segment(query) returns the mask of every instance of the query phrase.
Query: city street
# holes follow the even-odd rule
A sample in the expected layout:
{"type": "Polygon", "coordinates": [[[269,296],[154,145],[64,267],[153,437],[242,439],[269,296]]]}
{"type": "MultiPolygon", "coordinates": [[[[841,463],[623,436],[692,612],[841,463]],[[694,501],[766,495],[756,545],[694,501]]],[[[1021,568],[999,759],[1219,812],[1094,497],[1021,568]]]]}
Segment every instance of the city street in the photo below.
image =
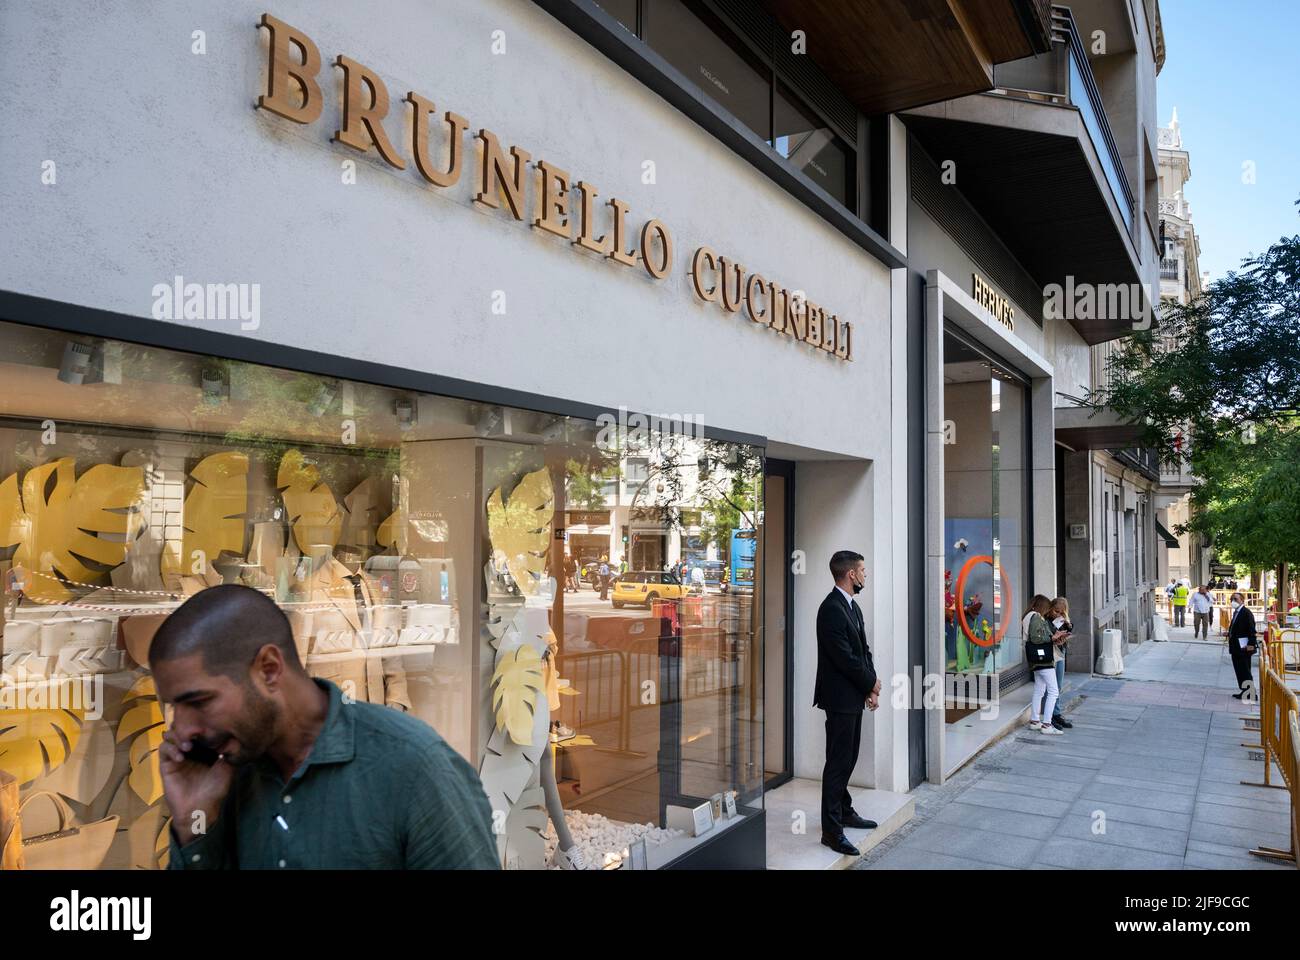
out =
{"type": "MultiPolygon", "coordinates": [[[[1091,677],[1067,686],[1065,715],[1075,726],[1058,737],[1046,737],[1023,728],[989,747],[944,786],[923,785],[915,791],[916,815],[908,825],[873,849],[856,869],[1295,869],[1245,852],[1256,845],[1288,848],[1288,794],[1282,789],[1242,785],[1241,780],[1262,780],[1262,754],[1240,746],[1259,734],[1243,729],[1242,717],[1256,713],[1255,707],[1232,699],[1232,670],[1225,645],[1212,636],[1209,643],[1191,641],[1190,628],[1171,630],[1171,642],[1149,642],[1129,653],[1121,678],[1091,677]]],[[[1272,782],[1283,782],[1274,765],[1272,782]]]]}

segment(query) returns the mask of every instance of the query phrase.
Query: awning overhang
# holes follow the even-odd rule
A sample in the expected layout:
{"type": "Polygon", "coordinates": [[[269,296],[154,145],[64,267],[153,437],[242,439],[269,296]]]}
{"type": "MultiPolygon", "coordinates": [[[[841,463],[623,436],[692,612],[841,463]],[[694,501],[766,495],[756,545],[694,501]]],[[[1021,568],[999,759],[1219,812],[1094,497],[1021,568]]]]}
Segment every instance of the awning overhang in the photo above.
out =
{"type": "Polygon", "coordinates": [[[1108,407],[1074,406],[1055,408],[1054,415],[1055,439],[1073,450],[1109,450],[1129,448],[1140,444],[1144,428],[1141,423],[1130,423],[1123,421],[1113,409],[1108,407]]]}
{"type": "Polygon", "coordinates": [[[1083,121],[1076,107],[994,94],[983,94],[910,110],[900,116],[922,147],[936,160],[952,161],[957,187],[1043,289],[1046,302],[1052,284],[1060,285],[1061,314],[1090,346],[1130,335],[1143,317],[1149,317],[1150,295],[1143,287],[1136,246],[1083,121]],[[1096,295],[1087,305],[1078,297],[1088,289],[1096,295]]]}
{"type": "Polygon", "coordinates": [[[1167,547],[1174,549],[1179,548],[1181,545],[1177,539],[1156,519],[1154,522],[1156,531],[1167,547]]]}
{"type": "Polygon", "coordinates": [[[866,115],[878,115],[992,89],[994,65],[1046,52],[1051,46],[1050,3],[1037,0],[857,0],[764,0],[765,7],[786,29],[803,31],[811,59],[866,115]]]}

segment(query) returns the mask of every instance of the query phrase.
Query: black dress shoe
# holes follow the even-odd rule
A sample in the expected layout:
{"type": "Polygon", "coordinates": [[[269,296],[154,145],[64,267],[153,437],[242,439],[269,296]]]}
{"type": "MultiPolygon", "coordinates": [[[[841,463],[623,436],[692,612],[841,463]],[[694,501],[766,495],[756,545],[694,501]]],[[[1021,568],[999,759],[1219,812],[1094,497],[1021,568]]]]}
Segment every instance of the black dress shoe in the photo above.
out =
{"type": "Polygon", "coordinates": [[[842,826],[858,829],[875,829],[878,825],[875,821],[863,818],[854,812],[851,812],[841,818],[842,826]]]}
{"type": "Polygon", "coordinates": [[[1057,729],[1071,729],[1074,725],[1069,721],[1064,719],[1060,714],[1052,718],[1051,725],[1057,729]]]}
{"type": "Polygon", "coordinates": [[[843,855],[852,856],[861,856],[860,851],[844,836],[842,835],[836,838],[823,836],[821,840],[822,844],[843,855]]]}

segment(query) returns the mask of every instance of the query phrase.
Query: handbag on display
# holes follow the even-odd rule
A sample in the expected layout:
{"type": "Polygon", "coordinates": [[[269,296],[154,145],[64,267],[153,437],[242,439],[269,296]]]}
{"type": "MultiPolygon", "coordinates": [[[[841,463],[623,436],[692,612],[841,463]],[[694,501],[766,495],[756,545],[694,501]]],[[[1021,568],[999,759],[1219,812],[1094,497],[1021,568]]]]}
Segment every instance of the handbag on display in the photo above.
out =
{"type": "Polygon", "coordinates": [[[57,831],[24,838],[21,843],[26,870],[61,869],[96,870],[101,866],[114,839],[120,818],[115,815],[87,824],[76,824],[73,812],[65,800],[56,793],[45,791],[31,794],[19,806],[19,828],[21,824],[21,813],[34,799],[47,798],[52,802],[60,818],[57,831]]]}

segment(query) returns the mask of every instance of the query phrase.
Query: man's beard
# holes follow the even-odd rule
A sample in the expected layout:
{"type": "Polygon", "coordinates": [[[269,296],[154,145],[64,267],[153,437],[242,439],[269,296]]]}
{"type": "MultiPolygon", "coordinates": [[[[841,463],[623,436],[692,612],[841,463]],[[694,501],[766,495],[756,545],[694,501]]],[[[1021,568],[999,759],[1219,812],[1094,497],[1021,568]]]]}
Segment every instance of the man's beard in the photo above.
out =
{"type": "Polygon", "coordinates": [[[274,701],[258,693],[250,684],[246,689],[245,710],[228,735],[240,744],[237,750],[223,755],[223,759],[235,766],[250,763],[265,755],[274,740],[276,723],[280,711],[274,701]]]}

